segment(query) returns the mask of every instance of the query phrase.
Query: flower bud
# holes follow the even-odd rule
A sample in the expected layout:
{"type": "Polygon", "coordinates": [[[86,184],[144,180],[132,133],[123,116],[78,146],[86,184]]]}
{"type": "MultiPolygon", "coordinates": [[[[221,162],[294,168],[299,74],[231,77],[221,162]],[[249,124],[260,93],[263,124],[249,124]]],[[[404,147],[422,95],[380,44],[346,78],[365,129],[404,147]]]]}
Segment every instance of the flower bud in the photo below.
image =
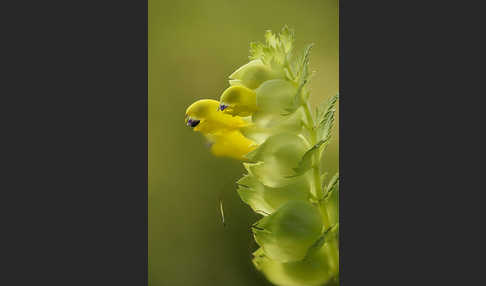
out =
{"type": "Polygon", "coordinates": [[[272,214],[261,219],[253,229],[254,236],[257,243],[262,247],[263,251],[268,258],[281,262],[290,262],[302,260],[307,255],[309,248],[320,238],[322,227],[322,219],[319,210],[307,201],[291,201],[285,204],[272,214]]]}
{"type": "Polygon", "coordinates": [[[272,70],[269,66],[265,65],[261,60],[257,59],[258,60],[253,60],[239,68],[233,73],[229,77],[231,85],[239,84],[243,85],[251,89],[256,89],[265,81],[278,78],[284,78],[285,74],[283,70],[281,71],[272,70]]]}

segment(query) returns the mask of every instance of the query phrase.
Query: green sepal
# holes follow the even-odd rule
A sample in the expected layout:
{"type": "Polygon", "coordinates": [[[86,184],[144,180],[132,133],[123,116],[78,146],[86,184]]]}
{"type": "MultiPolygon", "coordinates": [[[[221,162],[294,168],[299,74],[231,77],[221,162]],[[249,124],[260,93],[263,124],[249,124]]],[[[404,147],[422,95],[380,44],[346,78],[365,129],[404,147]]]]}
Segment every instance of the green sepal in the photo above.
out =
{"type": "Polygon", "coordinates": [[[303,176],[295,179],[287,185],[279,188],[272,188],[264,185],[253,175],[248,174],[237,181],[238,187],[237,191],[241,199],[251,207],[254,211],[263,215],[269,215],[284,204],[290,201],[306,201],[309,197],[310,193],[309,192],[310,187],[309,184],[309,180],[303,176]]]}
{"type": "Polygon", "coordinates": [[[275,79],[264,82],[256,91],[256,101],[259,113],[264,115],[271,114],[280,114],[278,115],[286,114],[288,109],[293,109],[295,106],[295,96],[298,91],[296,87],[290,82],[282,79],[275,79]]]}
{"type": "Polygon", "coordinates": [[[268,138],[272,136],[283,132],[297,134],[301,134],[303,131],[306,123],[305,114],[302,108],[299,108],[293,113],[287,116],[284,116],[280,114],[269,114],[257,113],[252,116],[253,124],[243,128],[241,130],[244,135],[259,144],[263,143],[268,138]]]}
{"type": "MultiPolygon", "coordinates": [[[[265,138],[265,135],[271,135],[283,132],[290,132],[298,134],[302,132],[304,124],[306,124],[305,111],[297,106],[294,100],[297,89],[293,84],[288,81],[277,79],[264,82],[256,91],[257,111],[252,116],[253,125],[245,129],[245,135],[253,139],[254,135],[258,135],[262,138],[265,138]]],[[[256,138],[257,142],[260,139],[256,138]]]]}
{"type": "Polygon", "coordinates": [[[281,69],[274,69],[270,66],[263,63],[260,59],[255,59],[257,60],[253,60],[239,68],[229,76],[230,82],[232,86],[242,85],[250,89],[255,89],[259,87],[262,83],[269,80],[281,78],[285,78],[285,72],[281,69]]]}
{"type": "Polygon", "coordinates": [[[303,96],[308,94],[305,89],[305,87],[308,82],[307,78],[305,81],[299,83],[292,101],[292,104],[285,108],[285,113],[281,114],[285,116],[293,113],[300,107],[304,104],[304,98],[306,98],[309,96],[303,96]]]}
{"type": "Polygon", "coordinates": [[[290,133],[281,133],[270,137],[253,152],[250,154],[251,160],[259,163],[245,163],[245,168],[263,184],[270,187],[276,188],[288,185],[293,179],[289,177],[295,175],[294,168],[297,167],[300,160],[307,148],[307,143],[300,136],[290,133]]]}
{"type": "Polygon", "coordinates": [[[274,212],[258,221],[252,229],[256,242],[262,247],[264,252],[267,257],[280,262],[289,262],[301,260],[305,257],[309,249],[320,236],[322,228],[322,218],[318,209],[313,205],[306,201],[289,201],[274,212]]]}
{"type": "Polygon", "coordinates": [[[271,259],[266,256],[261,248],[254,252],[253,262],[256,268],[264,273],[269,281],[276,285],[295,286],[317,286],[328,285],[332,280],[337,279],[339,271],[339,264],[328,258],[332,255],[332,249],[329,245],[325,244],[322,247],[304,259],[300,261],[286,263],[282,263],[271,259]]]}

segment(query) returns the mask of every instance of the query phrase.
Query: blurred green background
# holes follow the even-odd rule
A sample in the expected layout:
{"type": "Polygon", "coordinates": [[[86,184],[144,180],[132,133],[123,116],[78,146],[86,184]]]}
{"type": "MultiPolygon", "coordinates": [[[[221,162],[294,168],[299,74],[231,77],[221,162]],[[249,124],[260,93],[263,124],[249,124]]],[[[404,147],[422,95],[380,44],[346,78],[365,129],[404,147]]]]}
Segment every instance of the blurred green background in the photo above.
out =
{"type": "MultiPolygon", "coordinates": [[[[295,29],[297,41],[297,51],[301,52],[305,44],[315,42],[311,57],[311,69],[317,71],[311,82],[312,91],[311,100],[314,106],[338,92],[338,0],[302,1],[225,1],[221,0],[199,1],[176,1],[148,0],[148,21],[149,155],[149,230],[149,286],[236,285],[270,285],[251,265],[251,253],[256,247],[250,234],[249,226],[260,217],[240,200],[236,192],[235,182],[244,172],[240,162],[229,159],[212,157],[202,136],[184,125],[184,115],[186,107],[198,99],[207,98],[218,99],[223,90],[228,87],[227,77],[240,66],[248,62],[249,41],[263,41],[264,30],[278,31],[286,24],[295,29]],[[219,205],[222,198],[227,226],[222,225],[219,205]]],[[[325,156],[324,168],[333,173],[338,170],[338,135],[335,127],[335,136],[325,156]]]]}

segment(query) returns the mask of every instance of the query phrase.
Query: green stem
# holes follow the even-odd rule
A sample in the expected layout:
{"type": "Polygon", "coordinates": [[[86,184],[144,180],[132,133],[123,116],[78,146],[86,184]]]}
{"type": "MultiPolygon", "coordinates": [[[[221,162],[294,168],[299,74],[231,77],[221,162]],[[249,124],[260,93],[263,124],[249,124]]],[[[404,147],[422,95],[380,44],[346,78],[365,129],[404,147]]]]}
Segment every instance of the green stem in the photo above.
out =
{"type": "MultiPolygon", "coordinates": [[[[319,157],[320,152],[315,152],[313,156],[313,172],[315,192],[316,199],[318,200],[324,196],[322,188],[320,164],[320,155],[319,157]]],[[[303,106],[307,121],[307,128],[309,132],[310,136],[311,145],[314,146],[317,142],[317,136],[316,132],[315,123],[310,110],[310,105],[307,101],[303,106]]],[[[328,214],[327,209],[318,208],[321,210],[323,220],[324,228],[326,229],[330,227],[329,215],[328,214]]]]}
{"type": "MultiPolygon", "coordinates": [[[[321,152],[314,152],[312,160],[312,168],[314,180],[315,194],[316,198],[319,203],[319,210],[321,213],[324,230],[326,230],[331,226],[329,218],[329,214],[325,206],[321,205],[320,200],[324,195],[324,192],[322,188],[321,175],[321,152]]],[[[310,105],[308,101],[304,99],[304,90],[301,94],[302,98],[302,106],[304,110],[307,123],[305,126],[309,133],[309,139],[311,146],[317,145],[317,136],[316,125],[314,121],[314,117],[312,115],[310,105]]],[[[335,280],[333,285],[339,285],[339,279],[338,275],[339,271],[339,247],[337,242],[338,241],[334,240],[330,242],[329,246],[331,249],[331,260],[336,263],[337,271],[335,280]]]]}
{"type": "MultiPolygon", "coordinates": [[[[315,152],[313,155],[313,161],[312,165],[316,198],[318,202],[324,195],[322,187],[321,176],[321,152],[315,152]]],[[[304,100],[304,91],[302,91],[302,106],[304,110],[307,122],[306,127],[309,133],[309,140],[312,147],[317,143],[317,138],[316,125],[313,118],[309,102],[306,100],[304,100]]],[[[339,251],[337,242],[338,241],[334,240],[330,242],[329,246],[331,249],[331,259],[337,264],[336,267],[339,274],[339,251]]],[[[327,230],[331,226],[330,223],[329,216],[327,208],[323,205],[319,203],[319,208],[323,221],[324,230],[327,230]]]]}
{"type": "MultiPolygon", "coordinates": [[[[321,180],[320,157],[321,152],[315,152],[313,156],[313,172],[314,182],[317,200],[321,199],[323,196],[322,184],[321,180]]],[[[306,115],[307,123],[306,128],[308,129],[310,136],[310,141],[313,147],[317,142],[317,137],[314,119],[311,113],[310,105],[307,101],[306,103],[302,105],[306,115]]],[[[319,208],[323,221],[324,229],[326,230],[330,227],[330,223],[329,216],[327,209],[323,205],[319,204],[319,208]]],[[[339,254],[338,245],[335,240],[330,242],[331,252],[331,258],[337,265],[339,262],[339,254]]],[[[337,268],[339,272],[339,267],[340,266],[336,265],[337,268]]]]}

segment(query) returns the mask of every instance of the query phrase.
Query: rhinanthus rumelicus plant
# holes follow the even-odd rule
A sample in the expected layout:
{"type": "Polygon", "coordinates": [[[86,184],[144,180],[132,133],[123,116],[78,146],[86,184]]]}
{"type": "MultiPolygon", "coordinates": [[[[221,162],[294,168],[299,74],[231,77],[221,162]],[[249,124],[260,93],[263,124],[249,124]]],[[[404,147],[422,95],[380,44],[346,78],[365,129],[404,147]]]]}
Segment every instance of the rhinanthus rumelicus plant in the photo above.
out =
{"type": "Polygon", "coordinates": [[[237,191],[242,200],[263,217],[252,226],[253,236],[259,247],[254,253],[253,263],[273,284],[290,286],[338,285],[339,265],[339,175],[328,176],[321,171],[321,159],[331,139],[331,132],[334,124],[338,95],[334,96],[326,103],[312,110],[309,101],[309,82],[311,75],[309,71],[309,58],[312,44],[305,48],[302,55],[293,54],[294,32],[286,27],[277,35],[268,30],[265,34],[265,43],[251,43],[249,62],[238,69],[229,76],[229,86],[222,94],[219,101],[211,99],[198,100],[187,108],[185,121],[194,131],[201,132],[211,144],[210,150],[214,155],[231,157],[242,161],[247,173],[237,181],[237,191]]]}

